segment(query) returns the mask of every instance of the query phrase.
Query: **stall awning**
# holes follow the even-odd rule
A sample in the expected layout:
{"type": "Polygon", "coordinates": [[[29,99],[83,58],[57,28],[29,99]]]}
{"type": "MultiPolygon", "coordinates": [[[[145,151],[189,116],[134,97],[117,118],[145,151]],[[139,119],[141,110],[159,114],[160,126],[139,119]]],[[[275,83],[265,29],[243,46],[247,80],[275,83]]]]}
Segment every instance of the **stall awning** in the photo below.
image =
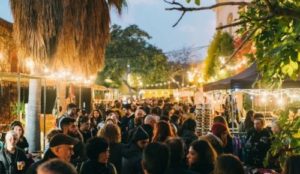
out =
{"type": "MultiPolygon", "coordinates": [[[[233,89],[250,89],[254,88],[253,85],[255,81],[259,79],[259,74],[258,72],[256,63],[253,63],[251,66],[238,74],[234,76],[221,80],[215,82],[209,83],[203,86],[203,90],[206,91],[218,90],[233,89]]],[[[289,80],[285,80],[282,85],[283,88],[299,88],[300,86],[300,79],[296,80],[298,81],[289,80]]]]}

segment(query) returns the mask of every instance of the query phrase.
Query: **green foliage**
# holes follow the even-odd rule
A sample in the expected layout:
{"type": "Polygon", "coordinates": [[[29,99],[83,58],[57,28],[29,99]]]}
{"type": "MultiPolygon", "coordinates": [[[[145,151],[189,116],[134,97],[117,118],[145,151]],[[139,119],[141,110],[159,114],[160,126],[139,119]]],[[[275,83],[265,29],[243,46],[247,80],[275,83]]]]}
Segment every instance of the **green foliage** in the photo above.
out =
{"type": "Polygon", "coordinates": [[[207,80],[217,75],[217,73],[220,69],[219,57],[222,56],[228,56],[232,54],[234,50],[234,48],[233,39],[231,35],[225,32],[224,33],[218,32],[214,35],[214,37],[209,46],[206,59],[205,60],[205,67],[203,72],[204,76],[204,79],[207,80]]]}
{"type": "Polygon", "coordinates": [[[271,147],[264,162],[265,166],[273,165],[270,163],[274,163],[274,159],[279,161],[281,168],[283,167],[284,163],[289,156],[297,154],[300,154],[300,118],[298,117],[294,118],[293,120],[289,119],[289,110],[282,112],[279,118],[278,123],[281,130],[280,132],[273,135],[273,138],[271,147]]]}
{"type": "MultiPolygon", "coordinates": [[[[260,0],[252,0],[253,6],[249,6],[246,11],[241,11],[240,16],[240,21],[252,21],[246,23],[239,32],[242,33],[248,32],[256,30],[255,34],[253,37],[256,47],[256,53],[253,55],[256,59],[260,73],[262,78],[261,83],[264,84],[270,84],[267,86],[273,87],[280,86],[281,82],[286,78],[297,79],[300,72],[299,63],[300,65],[300,22],[299,18],[292,14],[280,15],[276,14],[271,17],[272,13],[268,11],[265,2],[260,0]],[[265,16],[271,16],[267,19],[262,19],[267,17],[265,16]]],[[[274,9],[282,8],[286,8],[299,11],[300,7],[300,1],[282,0],[280,1],[271,1],[272,5],[274,9]]]]}
{"type": "MultiPolygon", "coordinates": [[[[200,5],[201,4],[201,0],[194,0],[194,2],[196,5],[200,5]]],[[[186,0],[187,3],[190,3],[192,1],[190,0],[186,0]]]]}
{"type": "Polygon", "coordinates": [[[132,25],[124,29],[117,25],[113,25],[111,29],[111,41],[106,49],[106,53],[105,66],[102,72],[98,74],[97,83],[102,84],[109,87],[120,87],[123,82],[128,80],[128,73],[132,77],[133,81],[132,87],[138,87],[138,83],[135,82],[138,78],[143,84],[156,83],[165,81],[168,77],[168,65],[167,58],[162,51],[149,43],[148,40],[152,38],[148,33],[142,30],[135,25],[132,25]]]}

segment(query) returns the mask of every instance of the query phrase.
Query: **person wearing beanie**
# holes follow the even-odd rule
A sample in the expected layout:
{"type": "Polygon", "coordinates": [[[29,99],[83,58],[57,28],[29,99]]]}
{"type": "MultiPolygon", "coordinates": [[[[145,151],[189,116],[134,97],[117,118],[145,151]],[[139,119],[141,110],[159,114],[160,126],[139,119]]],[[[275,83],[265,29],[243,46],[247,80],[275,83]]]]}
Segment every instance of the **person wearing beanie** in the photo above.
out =
{"type": "Polygon", "coordinates": [[[71,137],[67,135],[60,133],[58,133],[51,139],[49,143],[49,147],[46,151],[42,160],[38,161],[31,165],[26,174],[36,174],[37,172],[37,168],[44,163],[50,160],[51,159],[57,158],[64,161],[68,163],[70,163],[71,157],[73,154],[73,148],[78,142],[78,141],[71,137]]]}
{"type": "Polygon", "coordinates": [[[224,153],[224,148],[227,144],[227,138],[228,132],[226,126],[222,123],[214,123],[211,129],[211,133],[210,131],[204,138],[209,141],[216,151],[218,155],[224,153]]]}
{"type": "Polygon", "coordinates": [[[109,158],[109,147],[108,143],[105,138],[100,137],[96,137],[89,140],[86,146],[86,151],[88,159],[86,162],[84,162],[80,170],[80,174],[118,174],[114,165],[108,162],[109,158]]]}
{"type": "Polygon", "coordinates": [[[145,147],[149,144],[149,136],[145,130],[140,126],[139,126],[133,134],[132,138],[127,148],[125,149],[124,150],[122,161],[122,174],[142,174],[143,172],[142,166],[141,164],[142,156],[142,152],[145,147]]]}

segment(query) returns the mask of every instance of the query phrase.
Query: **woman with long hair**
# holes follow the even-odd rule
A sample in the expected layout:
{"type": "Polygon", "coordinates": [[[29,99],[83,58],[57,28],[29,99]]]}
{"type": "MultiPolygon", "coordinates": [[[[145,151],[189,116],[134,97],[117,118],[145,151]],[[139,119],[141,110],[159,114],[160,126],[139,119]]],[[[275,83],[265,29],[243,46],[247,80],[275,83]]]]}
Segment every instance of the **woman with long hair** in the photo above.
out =
{"type": "Polygon", "coordinates": [[[170,124],[171,123],[169,123],[165,121],[159,121],[155,126],[154,130],[153,141],[154,142],[160,142],[164,143],[167,140],[172,137],[175,137],[175,135],[170,124]]]}
{"type": "Polygon", "coordinates": [[[214,169],[214,165],[217,157],[217,154],[214,149],[209,142],[203,139],[202,139],[192,142],[191,144],[188,151],[187,158],[188,165],[191,171],[201,174],[210,174],[212,173],[214,169]]]}
{"type": "Polygon", "coordinates": [[[27,154],[28,152],[29,145],[27,140],[24,135],[24,129],[22,123],[19,121],[15,121],[13,122],[12,122],[10,127],[16,134],[18,138],[17,147],[22,148],[20,149],[24,150],[27,154]]]}
{"type": "Polygon", "coordinates": [[[91,129],[93,136],[97,136],[96,135],[98,131],[98,127],[97,129],[98,124],[102,122],[104,120],[103,116],[100,111],[96,109],[97,110],[93,110],[90,115],[91,127],[91,129]]]}
{"type": "Polygon", "coordinates": [[[228,126],[228,124],[224,117],[220,116],[216,116],[215,118],[214,116],[213,123],[221,123],[226,127],[227,133],[227,142],[224,148],[223,149],[224,153],[233,153],[233,136],[231,134],[230,130],[228,126]]]}

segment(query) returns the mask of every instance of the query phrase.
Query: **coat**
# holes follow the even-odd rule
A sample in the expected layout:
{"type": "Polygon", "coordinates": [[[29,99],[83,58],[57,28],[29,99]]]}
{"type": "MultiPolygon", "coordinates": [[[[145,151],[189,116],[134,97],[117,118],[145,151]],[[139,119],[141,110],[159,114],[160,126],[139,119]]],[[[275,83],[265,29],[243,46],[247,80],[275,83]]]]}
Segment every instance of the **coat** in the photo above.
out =
{"type": "Polygon", "coordinates": [[[115,166],[118,173],[119,174],[121,174],[122,164],[122,156],[124,148],[124,145],[120,143],[112,143],[114,144],[110,144],[109,151],[110,154],[109,158],[109,162],[113,164],[115,166]]]}
{"type": "Polygon", "coordinates": [[[143,174],[143,170],[141,165],[142,155],[142,149],[141,149],[135,144],[130,144],[128,148],[124,150],[124,155],[122,159],[122,174],[143,174]]]}
{"type": "Polygon", "coordinates": [[[26,174],[37,174],[37,171],[36,171],[39,166],[45,162],[51,159],[57,158],[57,156],[49,149],[47,150],[46,151],[44,155],[44,158],[43,159],[32,164],[27,171],[26,174]]]}
{"type": "Polygon", "coordinates": [[[28,161],[26,155],[24,151],[17,147],[15,152],[14,154],[10,154],[5,148],[1,149],[0,154],[0,173],[3,174],[25,174],[25,173],[29,166],[28,161]],[[17,168],[17,162],[21,162],[21,161],[25,163],[25,167],[20,172],[17,168]]]}
{"type": "Polygon", "coordinates": [[[113,164],[109,163],[107,164],[103,164],[96,161],[91,160],[87,160],[87,161],[83,163],[81,168],[80,170],[80,174],[117,174],[117,172],[113,164]]]}

